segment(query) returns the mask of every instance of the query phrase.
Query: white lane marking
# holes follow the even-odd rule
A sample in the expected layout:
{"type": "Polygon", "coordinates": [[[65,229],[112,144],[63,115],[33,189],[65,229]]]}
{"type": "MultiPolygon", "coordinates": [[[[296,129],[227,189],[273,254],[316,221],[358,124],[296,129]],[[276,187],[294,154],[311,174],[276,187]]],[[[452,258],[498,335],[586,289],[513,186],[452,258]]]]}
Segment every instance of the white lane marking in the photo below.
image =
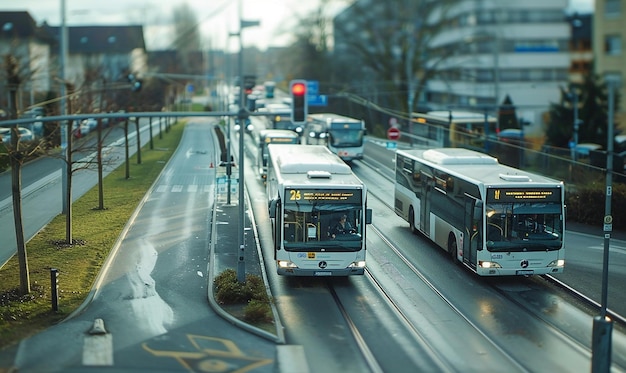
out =
{"type": "Polygon", "coordinates": [[[304,351],[303,346],[299,345],[279,345],[277,348],[277,354],[278,372],[283,373],[287,372],[292,373],[309,373],[309,370],[304,351]]]}
{"type": "Polygon", "coordinates": [[[113,366],[113,342],[111,334],[103,334],[101,335],[90,335],[85,337],[83,349],[82,364],[85,366],[113,366]]]}

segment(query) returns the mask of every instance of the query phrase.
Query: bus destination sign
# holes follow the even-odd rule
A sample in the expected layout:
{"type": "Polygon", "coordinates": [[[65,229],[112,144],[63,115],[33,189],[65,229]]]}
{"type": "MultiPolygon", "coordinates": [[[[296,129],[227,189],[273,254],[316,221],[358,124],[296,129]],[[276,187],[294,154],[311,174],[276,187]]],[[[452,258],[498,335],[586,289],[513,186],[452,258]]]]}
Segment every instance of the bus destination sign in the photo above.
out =
{"type": "Polygon", "coordinates": [[[561,192],[560,188],[525,188],[521,189],[517,188],[509,188],[505,189],[499,188],[488,188],[487,198],[488,202],[501,202],[505,203],[520,202],[560,202],[561,192]]]}
{"type": "Polygon", "coordinates": [[[266,137],[265,142],[268,143],[286,143],[293,144],[297,143],[297,137],[266,137]]]}
{"type": "Polygon", "coordinates": [[[290,189],[286,190],[288,201],[303,203],[301,202],[316,203],[353,203],[357,204],[361,203],[361,190],[317,189],[290,189]]]}

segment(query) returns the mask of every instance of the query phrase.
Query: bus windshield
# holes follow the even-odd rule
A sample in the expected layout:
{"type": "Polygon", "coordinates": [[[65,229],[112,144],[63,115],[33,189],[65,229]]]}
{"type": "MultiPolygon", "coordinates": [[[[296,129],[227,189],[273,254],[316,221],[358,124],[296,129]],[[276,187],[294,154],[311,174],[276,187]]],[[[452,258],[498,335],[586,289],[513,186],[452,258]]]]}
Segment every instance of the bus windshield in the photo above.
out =
{"type": "Polygon", "coordinates": [[[362,248],[362,231],[364,227],[361,219],[363,215],[362,206],[357,204],[315,203],[309,204],[287,203],[284,210],[284,248],[289,251],[319,251],[323,250],[357,251],[362,248]],[[345,217],[344,223],[340,221],[345,217]]]}
{"type": "Polygon", "coordinates": [[[364,132],[363,130],[347,129],[331,129],[329,132],[329,141],[331,146],[338,147],[360,146],[363,144],[364,132]]]}
{"type": "Polygon", "coordinates": [[[560,204],[556,203],[492,203],[487,205],[487,221],[486,246],[489,251],[548,251],[561,249],[563,240],[563,219],[560,208],[560,204]]]}

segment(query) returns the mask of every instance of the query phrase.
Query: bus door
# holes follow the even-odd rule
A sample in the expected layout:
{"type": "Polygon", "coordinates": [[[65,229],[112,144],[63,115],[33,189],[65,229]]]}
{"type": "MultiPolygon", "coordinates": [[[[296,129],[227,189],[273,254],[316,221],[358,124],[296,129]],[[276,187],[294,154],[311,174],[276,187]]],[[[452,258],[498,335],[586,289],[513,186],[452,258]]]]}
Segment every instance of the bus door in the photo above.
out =
{"type": "Polygon", "coordinates": [[[433,176],[420,171],[422,183],[422,191],[420,201],[420,230],[429,237],[430,235],[430,194],[434,186],[434,180],[433,176]]]}
{"type": "Polygon", "coordinates": [[[482,202],[468,195],[465,195],[464,224],[463,257],[463,262],[470,266],[471,268],[476,269],[477,261],[477,251],[482,249],[482,202]]]}

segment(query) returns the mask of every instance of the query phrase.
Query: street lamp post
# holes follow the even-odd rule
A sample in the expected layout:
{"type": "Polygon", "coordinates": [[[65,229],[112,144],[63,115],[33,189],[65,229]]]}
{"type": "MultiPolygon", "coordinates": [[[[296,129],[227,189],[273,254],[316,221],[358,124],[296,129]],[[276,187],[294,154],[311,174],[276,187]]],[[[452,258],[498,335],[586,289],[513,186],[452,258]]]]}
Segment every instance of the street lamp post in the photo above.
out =
{"type": "Polygon", "coordinates": [[[612,320],[607,317],[609,255],[609,246],[612,227],[611,202],[612,190],[613,154],[614,142],[613,135],[614,93],[616,82],[612,80],[607,79],[607,83],[609,91],[608,104],[607,134],[608,138],[607,143],[607,158],[605,198],[604,235],[603,262],[602,283],[601,306],[600,315],[593,318],[592,343],[592,373],[609,372],[611,367],[611,358],[612,320]]]}
{"type": "Polygon", "coordinates": [[[239,2],[239,33],[238,31],[239,45],[238,65],[239,73],[239,108],[238,113],[239,127],[239,247],[237,273],[237,280],[241,283],[245,282],[245,222],[244,215],[245,211],[244,188],[244,147],[245,121],[249,116],[244,104],[243,75],[243,53],[242,30],[247,27],[251,27],[260,25],[260,21],[244,21],[241,16],[241,0],[239,2]]]}

